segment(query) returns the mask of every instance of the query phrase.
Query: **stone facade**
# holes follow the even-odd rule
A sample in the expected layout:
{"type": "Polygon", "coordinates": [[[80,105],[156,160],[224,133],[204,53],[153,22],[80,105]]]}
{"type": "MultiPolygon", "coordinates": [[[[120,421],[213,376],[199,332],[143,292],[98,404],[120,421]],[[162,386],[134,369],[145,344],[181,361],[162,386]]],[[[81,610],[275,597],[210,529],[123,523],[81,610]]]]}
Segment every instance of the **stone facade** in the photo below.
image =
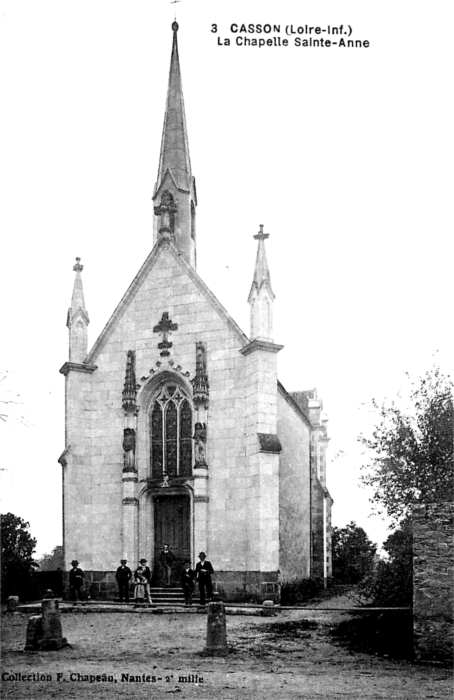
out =
{"type": "Polygon", "coordinates": [[[453,647],[454,557],[454,504],[450,502],[424,505],[414,510],[413,517],[413,584],[414,642],[416,658],[420,660],[445,660],[452,661],[454,648],[453,647]]]}
{"type": "Polygon", "coordinates": [[[66,445],[60,460],[63,470],[64,549],[66,566],[76,556],[84,570],[94,596],[108,597],[115,592],[114,571],[123,557],[133,569],[144,555],[154,569],[154,582],[159,580],[159,553],[166,540],[176,552],[178,566],[187,558],[194,563],[200,550],[207,552],[217,572],[215,585],[230,600],[279,598],[279,582],[311,577],[330,579],[330,499],[326,487],[325,455],[326,427],[321,418],[321,403],[314,392],[301,392],[302,401],[294,400],[277,380],[277,354],[282,346],[273,343],[272,305],[274,298],[266,256],[263,226],[257,235],[257,258],[249,300],[251,307],[251,338],[244,334],[196,273],[195,218],[195,181],[191,173],[176,39],[178,27],[174,22],[174,34],[161,156],[155,194],[154,244],[150,254],[89,353],[87,343],[88,315],[83,297],[80,259],[76,260],[74,293],[68,315],[70,357],[61,370],[66,380],[66,445]],[[317,557],[313,542],[321,543],[317,557]]]}
{"type": "Polygon", "coordinates": [[[309,508],[310,512],[310,529],[311,533],[310,548],[310,560],[311,564],[310,577],[323,582],[328,585],[332,577],[331,522],[331,512],[333,501],[327,488],[326,477],[327,449],[329,441],[327,430],[327,419],[323,411],[323,402],[317,397],[317,393],[315,389],[309,391],[292,393],[292,397],[304,415],[308,417],[310,428],[310,453],[308,461],[310,468],[310,487],[306,487],[310,498],[309,508]]]}

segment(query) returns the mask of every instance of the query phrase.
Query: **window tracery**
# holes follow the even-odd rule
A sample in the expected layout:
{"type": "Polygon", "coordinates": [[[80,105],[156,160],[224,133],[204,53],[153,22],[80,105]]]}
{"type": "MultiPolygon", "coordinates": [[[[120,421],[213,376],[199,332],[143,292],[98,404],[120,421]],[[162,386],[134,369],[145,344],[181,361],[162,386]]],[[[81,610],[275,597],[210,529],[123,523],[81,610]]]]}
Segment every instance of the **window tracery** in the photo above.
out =
{"type": "Polygon", "coordinates": [[[163,475],[171,476],[190,476],[192,472],[192,409],[187,395],[181,387],[173,383],[167,383],[159,392],[152,405],[150,419],[151,441],[151,464],[152,478],[162,478],[163,475]]]}

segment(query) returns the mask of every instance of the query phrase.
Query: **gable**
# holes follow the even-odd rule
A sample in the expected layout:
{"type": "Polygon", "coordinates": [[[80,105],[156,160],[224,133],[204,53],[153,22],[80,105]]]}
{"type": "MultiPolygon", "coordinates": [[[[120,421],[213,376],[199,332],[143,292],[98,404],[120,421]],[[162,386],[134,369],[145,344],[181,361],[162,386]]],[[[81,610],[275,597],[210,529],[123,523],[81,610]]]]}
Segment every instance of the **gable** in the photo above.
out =
{"type": "Polygon", "coordinates": [[[310,429],[312,426],[309,416],[304,408],[304,404],[302,404],[295,399],[293,394],[290,394],[278,380],[278,389],[279,393],[288,405],[300,418],[310,429]]]}
{"type": "Polygon", "coordinates": [[[184,321],[193,330],[200,327],[200,331],[209,330],[213,323],[226,325],[241,347],[250,341],[192,267],[184,259],[172,243],[163,239],[156,244],[115,310],[84,362],[92,365],[96,360],[110,338],[118,332],[123,340],[133,341],[150,336],[154,327],[159,321],[162,313],[181,306],[185,307],[184,321]],[[209,318],[209,309],[218,320],[218,323],[209,318]]]}

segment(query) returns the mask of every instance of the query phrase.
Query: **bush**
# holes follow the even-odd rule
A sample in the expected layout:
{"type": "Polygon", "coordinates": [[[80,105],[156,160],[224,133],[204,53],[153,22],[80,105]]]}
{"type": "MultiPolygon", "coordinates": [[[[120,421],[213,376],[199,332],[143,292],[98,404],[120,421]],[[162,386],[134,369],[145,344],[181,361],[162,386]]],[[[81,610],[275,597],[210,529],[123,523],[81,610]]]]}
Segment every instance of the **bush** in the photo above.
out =
{"type": "Polygon", "coordinates": [[[281,605],[286,606],[291,606],[305,603],[310,600],[316,598],[319,594],[323,584],[312,579],[304,579],[296,582],[284,582],[281,587],[281,605]]]}
{"type": "Polygon", "coordinates": [[[411,611],[394,611],[376,612],[371,611],[341,622],[331,631],[331,635],[341,643],[345,645],[353,651],[370,654],[386,656],[397,659],[404,659],[411,660],[413,656],[413,628],[411,611]]]}

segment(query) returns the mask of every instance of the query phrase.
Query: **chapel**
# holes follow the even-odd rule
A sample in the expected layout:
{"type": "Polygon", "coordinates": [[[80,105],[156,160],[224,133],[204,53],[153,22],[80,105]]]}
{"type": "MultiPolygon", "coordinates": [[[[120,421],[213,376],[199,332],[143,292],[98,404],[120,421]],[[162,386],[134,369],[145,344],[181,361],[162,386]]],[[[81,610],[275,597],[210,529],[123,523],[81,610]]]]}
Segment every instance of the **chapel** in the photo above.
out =
{"type": "Polygon", "coordinates": [[[280,585],[312,578],[326,584],[331,576],[331,498],[326,485],[327,419],[315,390],[288,393],[277,378],[277,355],[283,346],[273,341],[273,292],[266,252],[267,235],[261,225],[255,236],[257,252],[249,295],[250,315],[249,336],[242,331],[200,277],[196,269],[197,247],[197,192],[191,166],[177,40],[178,24],[174,22],[169,78],[158,173],[154,191],[153,245],[151,251],[90,351],[87,336],[89,318],[84,299],[80,258],[76,258],[73,294],[67,317],[70,355],[60,371],[65,376],[66,446],[59,460],[63,474],[63,536],[65,568],[76,558],[84,571],[91,596],[105,599],[116,595],[115,570],[124,557],[132,570],[146,557],[158,584],[160,552],[166,542],[175,556],[171,571],[176,586],[185,560],[195,565],[199,552],[204,551],[215,568],[214,584],[225,600],[261,601],[266,598],[279,599],[280,585]]]}

